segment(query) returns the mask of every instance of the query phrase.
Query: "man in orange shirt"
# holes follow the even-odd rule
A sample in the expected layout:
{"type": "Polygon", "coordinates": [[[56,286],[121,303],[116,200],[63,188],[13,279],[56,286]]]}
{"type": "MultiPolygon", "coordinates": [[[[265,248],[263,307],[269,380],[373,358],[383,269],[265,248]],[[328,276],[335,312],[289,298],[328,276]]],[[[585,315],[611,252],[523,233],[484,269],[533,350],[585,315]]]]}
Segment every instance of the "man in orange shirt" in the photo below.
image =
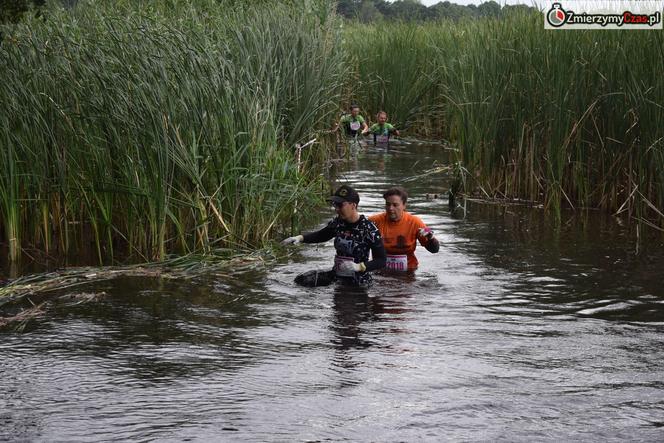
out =
{"type": "Polygon", "coordinates": [[[432,230],[428,228],[420,218],[411,214],[405,210],[408,197],[406,190],[400,187],[394,187],[386,191],[383,195],[385,202],[386,212],[372,216],[368,219],[377,225],[383,238],[385,249],[387,253],[386,269],[400,271],[414,271],[418,265],[418,261],[414,253],[417,241],[431,253],[438,253],[440,245],[438,241],[434,236],[432,230]]]}

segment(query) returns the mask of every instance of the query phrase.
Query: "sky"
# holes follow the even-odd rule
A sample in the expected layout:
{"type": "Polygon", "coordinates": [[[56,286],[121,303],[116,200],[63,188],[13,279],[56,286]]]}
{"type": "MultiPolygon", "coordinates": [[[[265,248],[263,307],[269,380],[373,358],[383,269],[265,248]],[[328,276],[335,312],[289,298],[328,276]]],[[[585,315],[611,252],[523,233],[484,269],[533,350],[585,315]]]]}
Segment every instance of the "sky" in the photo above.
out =
{"type": "MultiPolygon", "coordinates": [[[[501,5],[508,4],[525,4],[532,7],[533,1],[529,0],[493,0],[501,5]]],[[[462,5],[466,5],[473,4],[478,5],[485,2],[490,0],[446,0],[454,3],[462,5]]],[[[427,6],[430,6],[445,0],[421,0],[421,3],[427,6]]]]}

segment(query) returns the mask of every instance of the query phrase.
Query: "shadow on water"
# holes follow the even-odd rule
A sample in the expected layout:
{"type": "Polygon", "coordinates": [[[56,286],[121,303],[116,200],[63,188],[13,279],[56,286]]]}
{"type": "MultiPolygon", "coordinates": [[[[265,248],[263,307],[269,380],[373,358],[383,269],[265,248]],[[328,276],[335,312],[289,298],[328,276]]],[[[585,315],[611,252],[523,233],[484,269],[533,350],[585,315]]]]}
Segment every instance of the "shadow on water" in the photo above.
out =
{"type": "Polygon", "coordinates": [[[333,344],[341,351],[345,351],[351,349],[365,349],[371,347],[374,343],[367,335],[368,331],[363,326],[364,323],[377,321],[378,317],[374,311],[375,305],[370,297],[366,288],[355,288],[338,285],[334,288],[333,302],[334,318],[330,325],[334,333],[333,344]]]}
{"type": "Polygon", "coordinates": [[[383,291],[381,295],[370,293],[370,289],[338,285],[334,287],[333,297],[334,319],[331,323],[331,328],[335,333],[333,343],[341,351],[357,349],[364,349],[375,346],[377,342],[371,335],[376,333],[376,327],[370,327],[370,323],[377,322],[390,322],[388,330],[381,328],[379,333],[400,333],[405,331],[392,322],[400,321],[407,314],[413,310],[409,306],[410,298],[414,295],[409,283],[415,280],[412,276],[403,277],[397,276],[389,276],[378,281],[377,285],[391,280],[399,282],[403,286],[400,291],[383,291]]]}

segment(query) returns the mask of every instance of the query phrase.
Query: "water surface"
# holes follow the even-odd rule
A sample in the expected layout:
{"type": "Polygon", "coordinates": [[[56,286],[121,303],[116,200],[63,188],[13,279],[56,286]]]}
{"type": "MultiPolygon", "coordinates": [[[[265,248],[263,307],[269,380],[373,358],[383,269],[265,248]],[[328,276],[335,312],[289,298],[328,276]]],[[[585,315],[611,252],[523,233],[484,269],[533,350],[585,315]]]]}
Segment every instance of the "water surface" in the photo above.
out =
{"type": "MultiPolygon", "coordinates": [[[[260,441],[496,441],[627,440],[660,441],[664,438],[664,339],[663,245],[660,237],[652,236],[635,255],[635,237],[613,218],[596,214],[564,214],[563,224],[556,228],[541,209],[471,203],[450,213],[445,200],[425,197],[446,190],[445,176],[433,175],[412,181],[407,179],[449,158],[442,146],[402,145],[386,150],[367,148],[360,152],[340,181],[348,181],[361,192],[361,211],[369,215],[382,210],[382,190],[399,183],[412,191],[408,207],[434,229],[443,246],[437,255],[418,247],[420,268],[414,277],[377,275],[374,286],[366,291],[337,287],[299,288],[291,281],[299,272],[331,266],[332,243],[300,246],[286,259],[258,270],[205,276],[185,281],[131,277],[102,282],[62,292],[73,296],[51,304],[44,317],[31,322],[25,333],[0,332],[0,439],[24,441],[177,440],[260,441]],[[99,295],[96,301],[83,303],[75,296],[82,291],[99,295]]],[[[331,209],[320,218],[321,224],[334,215],[331,209]]]]}

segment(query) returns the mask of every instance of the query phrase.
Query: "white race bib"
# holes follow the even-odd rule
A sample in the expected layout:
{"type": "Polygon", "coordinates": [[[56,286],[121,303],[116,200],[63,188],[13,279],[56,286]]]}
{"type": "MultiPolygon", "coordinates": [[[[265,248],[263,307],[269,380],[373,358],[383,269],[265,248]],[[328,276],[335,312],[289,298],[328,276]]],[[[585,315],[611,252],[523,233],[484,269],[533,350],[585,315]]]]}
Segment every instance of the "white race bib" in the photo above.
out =
{"type": "Polygon", "coordinates": [[[376,135],[376,143],[379,144],[387,144],[389,140],[389,136],[387,135],[376,135]]]}
{"type": "Polygon", "coordinates": [[[351,123],[350,121],[350,129],[354,131],[355,131],[359,130],[361,125],[360,122],[356,121],[352,121],[351,123]]]}
{"type": "Polygon", "coordinates": [[[345,261],[355,262],[354,261],[353,257],[348,257],[335,255],[335,264],[334,269],[337,276],[344,277],[354,277],[355,273],[352,269],[350,270],[340,270],[340,265],[345,261]]]}
{"type": "Polygon", "coordinates": [[[407,269],[407,255],[387,255],[386,263],[386,267],[388,270],[405,272],[407,269]]]}

